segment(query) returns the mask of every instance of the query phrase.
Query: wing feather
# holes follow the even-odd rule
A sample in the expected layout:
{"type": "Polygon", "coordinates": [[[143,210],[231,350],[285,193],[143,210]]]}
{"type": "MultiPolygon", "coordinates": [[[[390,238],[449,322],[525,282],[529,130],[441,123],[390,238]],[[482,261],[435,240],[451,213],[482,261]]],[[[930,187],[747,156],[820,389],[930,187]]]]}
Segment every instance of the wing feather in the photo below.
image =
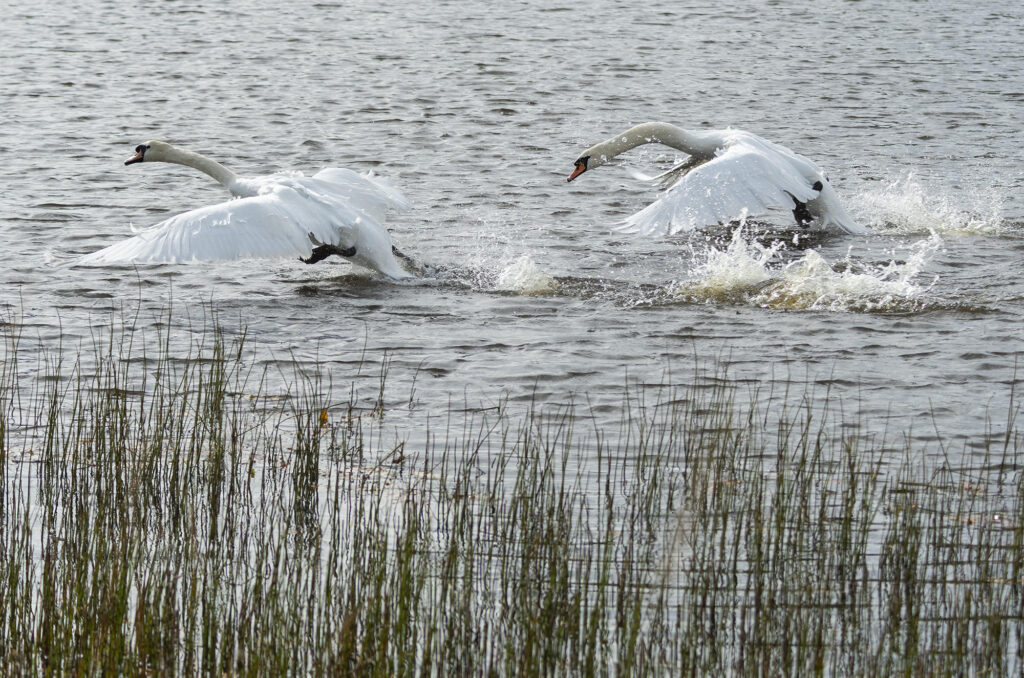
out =
{"type": "Polygon", "coordinates": [[[807,161],[770,143],[750,143],[744,139],[727,146],[714,158],[683,175],[655,202],[627,219],[619,230],[651,236],[673,234],[744,217],[762,215],[773,209],[794,207],[794,199],[806,202],[819,194],[797,166],[796,160],[807,161]]]}
{"type": "MultiPolygon", "coordinates": [[[[381,178],[337,168],[328,168],[311,177],[277,177],[263,183],[258,194],[192,210],[172,217],[128,239],[82,257],[79,261],[84,264],[137,263],[170,263],[255,258],[306,257],[312,253],[311,233],[318,241],[348,247],[358,239],[386,252],[377,258],[390,259],[390,242],[382,223],[384,211],[389,208],[405,209],[410,205],[397,189],[381,178]]],[[[387,267],[389,262],[383,261],[377,266],[370,265],[377,268],[387,267]]]]}
{"type": "Polygon", "coordinates": [[[277,204],[279,197],[271,194],[234,200],[197,209],[174,216],[130,238],[85,256],[79,262],[87,264],[134,263],[171,263],[249,258],[266,258],[309,255],[313,247],[306,232],[313,231],[327,243],[337,236],[333,231],[325,231],[323,223],[301,225],[277,204]]]}
{"type": "Polygon", "coordinates": [[[410,203],[390,181],[373,173],[361,174],[345,168],[326,168],[313,176],[313,180],[327,185],[321,188],[335,197],[346,201],[355,209],[381,220],[386,209],[405,210],[411,207],[410,203]]]}

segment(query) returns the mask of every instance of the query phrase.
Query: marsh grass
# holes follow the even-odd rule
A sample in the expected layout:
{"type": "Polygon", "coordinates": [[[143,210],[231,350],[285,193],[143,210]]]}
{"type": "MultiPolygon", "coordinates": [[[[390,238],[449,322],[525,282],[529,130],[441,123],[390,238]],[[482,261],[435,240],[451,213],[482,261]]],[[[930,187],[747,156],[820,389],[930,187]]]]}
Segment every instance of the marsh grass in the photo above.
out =
{"type": "Polygon", "coordinates": [[[886,441],[864,436],[830,406],[828,393],[761,403],[720,372],[676,388],[625,388],[622,422],[607,431],[584,405],[466,410],[450,407],[419,449],[385,442],[387,376],[397,368],[383,355],[370,404],[334,399],[330,376],[279,363],[256,369],[243,332],[229,336],[213,321],[188,344],[177,346],[170,335],[112,329],[83,352],[26,350],[15,323],[7,323],[0,381],[0,673],[7,675],[863,675],[1013,675],[1024,669],[1020,452],[1012,396],[1005,443],[970,470],[923,465],[921,451],[906,445],[900,462],[886,441]],[[268,369],[287,389],[270,393],[268,369]]]}

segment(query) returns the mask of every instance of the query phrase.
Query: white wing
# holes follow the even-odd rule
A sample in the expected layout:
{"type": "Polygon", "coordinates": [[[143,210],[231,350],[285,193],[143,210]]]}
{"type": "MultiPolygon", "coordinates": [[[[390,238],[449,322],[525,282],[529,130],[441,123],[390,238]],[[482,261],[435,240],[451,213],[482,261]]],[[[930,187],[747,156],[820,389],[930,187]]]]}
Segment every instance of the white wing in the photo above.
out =
{"type": "Polygon", "coordinates": [[[312,253],[311,233],[318,241],[345,247],[356,246],[359,251],[356,262],[397,277],[405,275],[391,253],[390,238],[380,221],[387,207],[408,208],[408,203],[395,188],[380,178],[361,175],[350,170],[331,168],[322,171],[312,178],[279,176],[251,181],[259,188],[259,194],[193,210],[170,218],[135,236],[83,257],[78,261],[83,264],[140,263],[170,263],[251,258],[307,257],[312,253]]]}
{"type": "Polygon", "coordinates": [[[133,237],[83,257],[79,263],[100,264],[132,262],[141,263],[170,263],[248,258],[265,258],[309,256],[313,245],[308,235],[311,231],[321,242],[338,242],[339,230],[328,218],[309,219],[307,214],[300,219],[281,200],[278,194],[272,193],[253,197],[239,199],[197,209],[172,217],[133,237]]]}
{"type": "Polygon", "coordinates": [[[745,217],[761,215],[773,209],[794,207],[794,199],[805,202],[819,195],[800,170],[804,164],[814,167],[809,161],[767,142],[751,144],[744,140],[728,146],[713,159],[692,169],[667,190],[657,201],[627,219],[620,230],[648,235],[674,234],[745,217]]]}
{"type": "Polygon", "coordinates": [[[351,207],[372,216],[378,220],[382,220],[386,209],[406,210],[411,207],[410,203],[391,182],[372,173],[362,174],[344,168],[327,168],[315,174],[312,180],[326,184],[322,189],[347,202],[351,207]]]}

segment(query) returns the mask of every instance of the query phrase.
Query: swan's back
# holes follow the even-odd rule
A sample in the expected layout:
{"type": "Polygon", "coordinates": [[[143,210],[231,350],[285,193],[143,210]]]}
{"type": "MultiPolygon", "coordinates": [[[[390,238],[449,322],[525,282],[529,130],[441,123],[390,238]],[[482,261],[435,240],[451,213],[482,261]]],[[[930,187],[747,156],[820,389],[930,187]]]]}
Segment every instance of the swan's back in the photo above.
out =
{"type": "Polygon", "coordinates": [[[325,168],[313,176],[314,180],[326,183],[334,194],[349,201],[353,208],[382,220],[387,209],[393,209],[403,211],[411,208],[411,204],[391,182],[373,173],[361,174],[345,168],[325,168]]]}

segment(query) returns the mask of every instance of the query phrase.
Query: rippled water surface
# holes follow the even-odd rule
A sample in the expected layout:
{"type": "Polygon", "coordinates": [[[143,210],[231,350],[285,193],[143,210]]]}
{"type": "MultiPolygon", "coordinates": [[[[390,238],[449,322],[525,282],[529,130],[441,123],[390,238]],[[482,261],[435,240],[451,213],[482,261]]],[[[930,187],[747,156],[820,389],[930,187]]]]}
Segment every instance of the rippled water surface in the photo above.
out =
{"type": "Polygon", "coordinates": [[[110,310],[142,308],[139,323],[154,325],[171,302],[179,333],[213,307],[227,326],[247,325],[257,361],[291,359],[324,366],[336,386],[353,382],[372,393],[383,361],[390,360],[386,393],[397,437],[412,437],[454,401],[473,409],[502,402],[551,404],[589,401],[596,413],[615,420],[625,383],[681,383],[692,377],[695,358],[707,370],[729,362],[728,375],[764,393],[827,391],[842,401],[844,416],[876,432],[910,431],[921,455],[939,454],[936,436],[952,443],[946,453],[969,454],[1006,431],[1012,384],[1024,380],[1020,359],[1024,345],[1024,168],[1024,10],[1017,0],[982,3],[789,2],[651,3],[584,2],[265,3],[250,0],[230,3],[4,3],[0,28],[0,156],[5,166],[0,205],[4,313],[46,348],[89,341],[91,329],[110,325],[110,310]],[[339,166],[376,171],[394,180],[416,207],[387,221],[400,248],[428,266],[425,278],[396,284],[335,259],[310,268],[296,261],[88,268],[74,260],[165,218],[227,197],[208,177],[178,165],[122,165],[136,143],[159,138],[210,155],[243,175],[339,166]],[[784,220],[648,241],[611,230],[657,195],[623,168],[664,169],[678,157],[672,149],[645,146],[569,185],[564,182],[580,149],[644,120],[665,120],[690,129],[740,127],[787,145],[823,164],[852,213],[874,228],[874,236],[797,232],[784,220]]]}

